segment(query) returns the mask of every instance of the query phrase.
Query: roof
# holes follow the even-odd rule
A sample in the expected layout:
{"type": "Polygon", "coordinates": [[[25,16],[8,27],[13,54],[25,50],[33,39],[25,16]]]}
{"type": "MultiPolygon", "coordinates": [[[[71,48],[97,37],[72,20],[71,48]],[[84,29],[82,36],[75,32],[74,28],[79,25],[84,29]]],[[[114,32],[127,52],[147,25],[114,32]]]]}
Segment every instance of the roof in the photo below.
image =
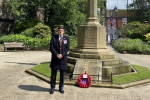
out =
{"type": "Polygon", "coordinates": [[[105,17],[111,17],[111,13],[112,13],[112,17],[117,17],[116,11],[112,10],[107,10],[107,16],[105,17]]]}
{"type": "Polygon", "coordinates": [[[115,12],[117,12],[117,16],[120,17],[127,17],[127,10],[119,9],[115,12]]]}
{"type": "Polygon", "coordinates": [[[114,10],[107,10],[107,16],[105,17],[111,17],[111,13],[112,13],[112,17],[127,17],[127,10],[125,9],[117,9],[116,11],[114,10]]]}

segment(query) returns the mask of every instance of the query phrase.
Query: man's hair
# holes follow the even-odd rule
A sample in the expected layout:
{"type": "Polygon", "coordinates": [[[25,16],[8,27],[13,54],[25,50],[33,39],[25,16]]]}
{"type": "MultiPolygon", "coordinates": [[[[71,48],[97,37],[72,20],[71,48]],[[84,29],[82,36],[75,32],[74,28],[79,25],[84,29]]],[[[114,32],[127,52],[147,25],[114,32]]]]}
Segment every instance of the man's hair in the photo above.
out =
{"type": "Polygon", "coordinates": [[[63,26],[59,26],[58,29],[59,30],[60,29],[64,29],[65,32],[65,28],[63,26]]]}

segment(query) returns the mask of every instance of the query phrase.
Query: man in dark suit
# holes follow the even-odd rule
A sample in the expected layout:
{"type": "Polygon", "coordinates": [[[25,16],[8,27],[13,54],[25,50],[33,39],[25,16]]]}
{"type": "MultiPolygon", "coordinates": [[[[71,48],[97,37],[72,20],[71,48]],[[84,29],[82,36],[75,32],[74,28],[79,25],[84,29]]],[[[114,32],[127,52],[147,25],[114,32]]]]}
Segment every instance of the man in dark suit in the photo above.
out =
{"type": "Polygon", "coordinates": [[[60,70],[60,78],[59,91],[60,93],[64,93],[63,87],[64,83],[65,71],[67,68],[67,54],[70,48],[70,42],[69,37],[68,37],[64,35],[63,35],[65,31],[64,26],[63,28],[62,26],[58,28],[58,33],[59,34],[52,36],[50,43],[50,50],[52,54],[51,65],[50,63],[51,71],[51,87],[50,94],[53,94],[54,92],[55,87],[56,79],[57,70],[60,70]]]}

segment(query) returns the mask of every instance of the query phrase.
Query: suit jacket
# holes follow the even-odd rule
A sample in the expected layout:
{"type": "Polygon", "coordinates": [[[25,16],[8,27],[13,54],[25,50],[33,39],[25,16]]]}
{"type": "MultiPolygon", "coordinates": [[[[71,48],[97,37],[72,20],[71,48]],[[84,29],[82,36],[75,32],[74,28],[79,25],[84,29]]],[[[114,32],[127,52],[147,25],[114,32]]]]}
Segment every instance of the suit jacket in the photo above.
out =
{"type": "Polygon", "coordinates": [[[67,54],[70,48],[70,42],[69,37],[68,37],[64,35],[63,36],[61,48],[61,53],[63,57],[62,59],[58,59],[57,56],[59,53],[60,55],[60,48],[59,35],[58,34],[53,36],[52,37],[50,43],[50,50],[52,54],[52,57],[50,67],[53,69],[59,70],[63,70],[67,69],[67,54]],[[66,41],[67,39],[67,43],[64,43],[64,39],[66,41]]]}

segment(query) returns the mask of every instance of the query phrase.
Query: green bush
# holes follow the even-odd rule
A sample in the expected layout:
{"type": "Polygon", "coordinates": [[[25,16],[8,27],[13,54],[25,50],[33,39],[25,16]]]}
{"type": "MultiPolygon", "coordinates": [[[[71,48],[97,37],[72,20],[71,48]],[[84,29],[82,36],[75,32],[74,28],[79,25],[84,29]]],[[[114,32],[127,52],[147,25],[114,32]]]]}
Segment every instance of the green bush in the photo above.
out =
{"type": "Polygon", "coordinates": [[[70,41],[70,49],[75,49],[77,45],[77,37],[73,35],[71,36],[68,35],[68,34],[64,34],[69,37],[70,41]]]}
{"type": "MultiPolygon", "coordinates": [[[[33,38],[33,34],[32,34],[34,30],[34,28],[31,28],[27,29],[20,34],[16,34],[8,35],[0,37],[0,43],[3,44],[5,42],[24,42],[25,45],[31,47],[49,47],[50,45],[51,36],[51,32],[50,32],[47,34],[47,32],[43,33],[46,34],[48,35],[46,36],[44,38],[44,35],[41,35],[41,36],[37,34],[36,37],[33,38]]],[[[74,36],[69,36],[66,34],[70,39],[70,49],[74,49],[77,45],[77,38],[74,36]]],[[[39,25],[43,25],[42,24],[38,25],[40,26],[41,28],[42,26],[39,25]]],[[[46,25],[47,30],[49,30],[49,27],[48,29],[46,25]]]]}
{"type": "Polygon", "coordinates": [[[51,38],[45,38],[41,39],[37,38],[26,37],[25,35],[16,34],[14,35],[10,35],[1,37],[0,39],[0,43],[3,44],[5,42],[24,42],[25,45],[31,47],[49,47],[49,45],[51,38]]]}
{"type": "Polygon", "coordinates": [[[40,44],[41,42],[42,47],[49,47],[50,46],[50,42],[51,38],[42,38],[44,39],[40,39],[40,44]]]}
{"type": "Polygon", "coordinates": [[[141,40],[140,39],[136,39],[122,38],[118,38],[120,39],[113,40],[112,44],[114,48],[118,51],[122,53],[124,51],[126,51],[130,53],[147,53],[145,54],[150,53],[150,45],[149,45],[141,40]]]}
{"type": "Polygon", "coordinates": [[[145,41],[145,36],[143,36],[150,32],[150,25],[149,24],[145,25],[147,24],[143,24],[139,22],[132,22],[128,23],[128,24],[124,26],[123,30],[119,31],[118,32],[119,37],[128,38],[137,39],[138,38],[142,40],[143,41],[145,41]]]}
{"type": "Polygon", "coordinates": [[[37,47],[41,46],[40,41],[38,38],[30,38],[32,39],[28,40],[28,44],[27,45],[31,47],[37,47]]]}
{"type": "Polygon", "coordinates": [[[51,38],[45,38],[41,39],[37,38],[32,38],[28,40],[26,45],[28,45],[30,47],[49,47],[50,46],[50,42],[51,38]]]}
{"type": "Polygon", "coordinates": [[[41,23],[39,23],[35,26],[35,30],[34,35],[35,36],[40,39],[46,38],[47,36],[47,38],[50,37],[51,37],[51,33],[52,33],[50,28],[47,26],[41,23]]]}
{"type": "Polygon", "coordinates": [[[2,43],[6,42],[24,42],[28,40],[29,38],[23,35],[21,35],[15,34],[17,35],[12,35],[2,36],[0,39],[0,43],[4,44],[2,43]]]}
{"type": "Polygon", "coordinates": [[[70,49],[75,49],[77,45],[77,40],[75,38],[71,37],[69,37],[70,41],[70,49]]]}
{"type": "Polygon", "coordinates": [[[29,28],[20,33],[22,35],[24,35],[28,37],[28,36],[33,38],[34,36],[35,38],[34,33],[34,29],[35,31],[34,27],[30,28],[29,28]]]}
{"type": "Polygon", "coordinates": [[[8,38],[7,34],[6,36],[1,36],[0,39],[0,44],[3,44],[6,40],[8,38]]]}
{"type": "Polygon", "coordinates": [[[0,33],[0,37],[4,36],[5,35],[0,33]]]}
{"type": "Polygon", "coordinates": [[[29,28],[20,33],[22,35],[24,35],[28,37],[28,36],[33,38],[34,37],[41,39],[44,38],[50,38],[51,37],[51,33],[52,33],[50,28],[47,26],[41,23],[38,23],[37,25],[31,28],[29,28]]]}
{"type": "Polygon", "coordinates": [[[26,20],[22,22],[20,22],[22,23],[18,25],[17,23],[15,26],[14,32],[15,34],[20,33],[25,30],[29,28],[34,27],[36,24],[37,26],[37,23],[41,22],[36,18],[31,19],[33,20],[26,20]]]}
{"type": "Polygon", "coordinates": [[[146,34],[148,35],[144,35],[146,36],[146,40],[147,40],[149,44],[150,42],[150,33],[146,34]]]}

